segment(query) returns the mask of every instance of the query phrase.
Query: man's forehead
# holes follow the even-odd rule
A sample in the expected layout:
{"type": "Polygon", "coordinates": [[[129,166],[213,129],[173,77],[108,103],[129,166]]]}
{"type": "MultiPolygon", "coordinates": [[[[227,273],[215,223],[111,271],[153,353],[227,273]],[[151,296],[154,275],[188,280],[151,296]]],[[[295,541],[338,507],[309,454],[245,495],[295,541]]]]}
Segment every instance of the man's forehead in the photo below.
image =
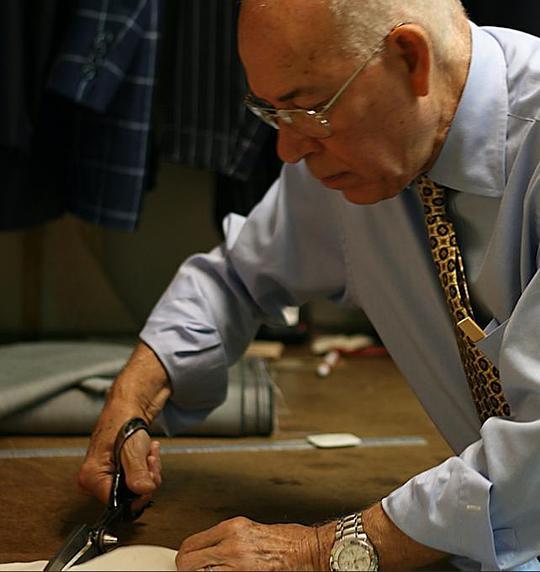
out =
{"type": "Polygon", "coordinates": [[[257,0],[244,0],[239,23],[239,46],[240,56],[246,72],[250,89],[255,96],[275,106],[290,104],[293,100],[304,96],[317,98],[328,94],[329,86],[335,85],[335,77],[342,77],[343,67],[347,65],[338,47],[334,20],[330,16],[328,0],[268,0],[264,2],[257,0]]]}
{"type": "Polygon", "coordinates": [[[284,19],[290,19],[291,15],[300,16],[304,13],[313,13],[320,10],[328,12],[330,0],[240,0],[240,9],[241,13],[252,12],[263,13],[267,15],[271,14],[279,16],[282,15],[284,19]]]}
{"type": "Polygon", "coordinates": [[[287,54],[288,58],[293,57],[310,61],[315,61],[336,38],[334,25],[330,13],[327,0],[243,0],[240,14],[239,27],[239,41],[241,53],[243,44],[249,44],[249,49],[258,48],[273,51],[276,57],[287,54]]]}
{"type": "MultiPolygon", "coordinates": [[[[239,24],[239,47],[240,55],[249,79],[258,83],[259,76],[270,75],[275,71],[281,77],[290,73],[299,80],[301,86],[313,84],[307,78],[326,68],[332,51],[331,46],[335,44],[335,32],[333,22],[329,15],[327,0],[268,0],[264,2],[260,0],[243,0],[239,24]]],[[[280,97],[281,101],[292,97],[280,97]]],[[[296,85],[290,87],[289,91],[295,89],[296,85]]],[[[286,96],[285,92],[279,96],[286,96]]]]}

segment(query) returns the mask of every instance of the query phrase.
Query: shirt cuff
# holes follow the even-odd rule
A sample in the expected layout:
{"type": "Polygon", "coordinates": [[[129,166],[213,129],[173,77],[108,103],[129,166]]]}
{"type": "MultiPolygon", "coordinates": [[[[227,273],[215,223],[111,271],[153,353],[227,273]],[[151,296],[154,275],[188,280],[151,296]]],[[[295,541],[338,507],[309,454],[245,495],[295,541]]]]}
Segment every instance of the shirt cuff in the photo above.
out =
{"type": "Polygon", "coordinates": [[[153,331],[151,326],[147,325],[140,334],[140,339],[153,350],[167,372],[172,386],[173,392],[158,420],[167,435],[171,436],[179,433],[204,420],[213,410],[224,402],[227,395],[228,371],[225,353],[221,344],[197,351],[183,351],[181,342],[169,333],[153,331]]]}
{"type": "Polygon", "coordinates": [[[458,457],[452,457],[440,465],[416,476],[381,501],[385,512],[398,528],[417,542],[448,553],[467,557],[481,564],[483,570],[500,570],[496,555],[489,509],[491,482],[467,465],[458,457]]]}

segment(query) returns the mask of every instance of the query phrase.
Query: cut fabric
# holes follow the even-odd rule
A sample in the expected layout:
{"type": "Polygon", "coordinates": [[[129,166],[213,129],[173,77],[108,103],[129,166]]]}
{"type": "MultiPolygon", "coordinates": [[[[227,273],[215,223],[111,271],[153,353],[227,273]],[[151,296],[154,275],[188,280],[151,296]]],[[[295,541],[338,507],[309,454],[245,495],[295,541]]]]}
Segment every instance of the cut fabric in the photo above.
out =
{"type": "MultiPolygon", "coordinates": [[[[176,571],[175,563],[176,551],[166,547],[145,545],[122,546],[82,564],[70,567],[69,570],[77,571],[176,571]]],[[[47,560],[40,561],[0,564],[0,571],[42,571],[47,564],[47,560]]]]}

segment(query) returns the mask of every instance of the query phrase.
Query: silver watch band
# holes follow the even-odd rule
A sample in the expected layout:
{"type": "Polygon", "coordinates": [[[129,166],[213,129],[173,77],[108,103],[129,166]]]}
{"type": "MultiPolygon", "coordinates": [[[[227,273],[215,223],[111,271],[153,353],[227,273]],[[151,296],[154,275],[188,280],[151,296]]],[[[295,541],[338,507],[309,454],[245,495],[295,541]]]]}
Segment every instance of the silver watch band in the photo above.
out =
{"type": "Polygon", "coordinates": [[[377,551],[364,530],[362,520],[362,513],[358,512],[341,518],[337,521],[335,536],[335,542],[331,552],[330,563],[330,569],[334,571],[353,570],[365,570],[378,571],[379,565],[377,551]]]}
{"type": "Polygon", "coordinates": [[[360,512],[341,518],[338,522],[336,528],[336,540],[341,540],[345,538],[368,538],[363,528],[362,517],[362,513],[360,512]]]}

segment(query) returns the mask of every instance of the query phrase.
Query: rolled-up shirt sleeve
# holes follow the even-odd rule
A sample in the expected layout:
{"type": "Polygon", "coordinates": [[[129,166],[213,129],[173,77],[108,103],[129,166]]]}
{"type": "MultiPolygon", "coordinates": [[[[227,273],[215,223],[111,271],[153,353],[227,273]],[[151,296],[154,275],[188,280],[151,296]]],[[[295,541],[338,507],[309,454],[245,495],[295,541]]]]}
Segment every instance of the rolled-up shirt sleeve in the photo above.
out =
{"type": "Polygon", "coordinates": [[[513,414],[511,419],[492,417],[485,422],[480,431],[480,440],[470,445],[458,456],[452,457],[440,465],[414,477],[383,500],[383,508],[394,523],[409,536],[423,544],[476,561],[483,570],[540,570],[540,504],[538,493],[540,482],[540,354],[538,345],[540,338],[540,276],[538,272],[524,290],[504,330],[498,355],[501,380],[513,414]]]}
{"type": "Polygon", "coordinates": [[[285,166],[280,177],[247,219],[234,215],[225,222],[226,241],[209,253],[192,256],[183,264],[152,312],[139,337],[153,349],[167,371],[173,387],[173,394],[162,413],[161,422],[168,434],[176,433],[203,419],[227,397],[227,368],[240,357],[262,323],[285,323],[284,307],[298,306],[313,298],[324,297],[338,301],[344,298],[345,273],[336,222],[330,219],[339,215],[335,205],[336,197],[314,183],[302,166],[285,166]],[[326,219],[329,224],[320,224],[326,219]]]}

